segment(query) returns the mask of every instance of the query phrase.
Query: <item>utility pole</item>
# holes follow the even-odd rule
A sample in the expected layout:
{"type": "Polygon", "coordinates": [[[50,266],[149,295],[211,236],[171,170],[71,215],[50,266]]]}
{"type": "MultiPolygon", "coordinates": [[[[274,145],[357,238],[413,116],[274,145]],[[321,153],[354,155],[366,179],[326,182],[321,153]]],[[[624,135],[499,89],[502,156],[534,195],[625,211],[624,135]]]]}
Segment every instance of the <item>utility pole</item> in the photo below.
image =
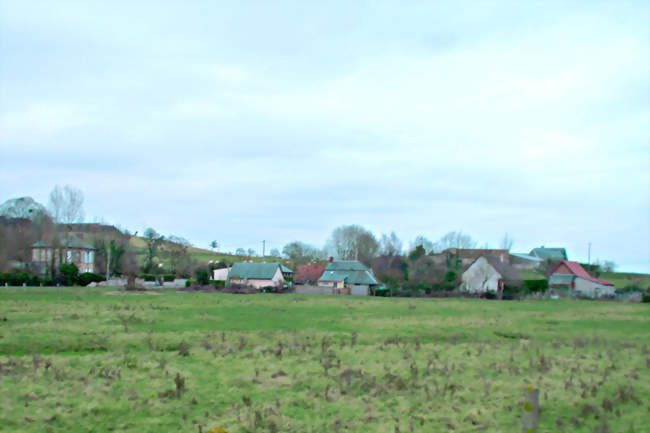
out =
{"type": "Polygon", "coordinates": [[[265,257],[265,240],[262,241],[263,247],[263,252],[262,257],[265,257]]]}
{"type": "Polygon", "coordinates": [[[591,264],[590,260],[591,248],[591,242],[589,242],[588,247],[588,264],[591,264]]]}

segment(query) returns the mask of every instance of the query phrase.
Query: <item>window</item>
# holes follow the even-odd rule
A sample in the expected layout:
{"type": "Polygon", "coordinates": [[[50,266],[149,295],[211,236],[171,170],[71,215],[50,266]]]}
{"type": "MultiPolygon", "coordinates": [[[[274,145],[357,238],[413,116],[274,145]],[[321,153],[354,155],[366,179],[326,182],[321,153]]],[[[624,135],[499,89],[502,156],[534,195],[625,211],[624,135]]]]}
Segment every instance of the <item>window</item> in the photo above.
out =
{"type": "Polygon", "coordinates": [[[66,255],[66,261],[67,263],[71,263],[72,261],[72,252],[71,250],[67,250],[66,255]]]}

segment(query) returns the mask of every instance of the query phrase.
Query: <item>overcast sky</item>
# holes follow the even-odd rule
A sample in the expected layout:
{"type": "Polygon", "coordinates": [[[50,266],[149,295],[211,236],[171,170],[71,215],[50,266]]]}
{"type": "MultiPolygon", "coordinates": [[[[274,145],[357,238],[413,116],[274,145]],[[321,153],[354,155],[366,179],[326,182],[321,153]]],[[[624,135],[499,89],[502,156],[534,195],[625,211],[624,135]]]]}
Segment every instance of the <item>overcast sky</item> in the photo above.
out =
{"type": "Polygon", "coordinates": [[[223,250],[273,248],[298,239],[321,247],[337,225],[360,224],[379,235],[394,230],[406,245],[418,234],[435,240],[451,230],[463,230],[480,243],[496,247],[505,231],[515,238],[513,251],[526,252],[539,245],[567,247],[570,259],[586,261],[588,244],[592,242],[592,260],[614,260],[621,270],[650,272],[650,9],[648,1],[414,2],[250,2],[176,1],[43,2],[0,0],[0,200],[29,195],[46,205],[53,185],[73,184],[84,192],[87,221],[102,220],[134,231],[152,227],[163,234],[181,236],[204,248],[214,238],[223,250]]]}

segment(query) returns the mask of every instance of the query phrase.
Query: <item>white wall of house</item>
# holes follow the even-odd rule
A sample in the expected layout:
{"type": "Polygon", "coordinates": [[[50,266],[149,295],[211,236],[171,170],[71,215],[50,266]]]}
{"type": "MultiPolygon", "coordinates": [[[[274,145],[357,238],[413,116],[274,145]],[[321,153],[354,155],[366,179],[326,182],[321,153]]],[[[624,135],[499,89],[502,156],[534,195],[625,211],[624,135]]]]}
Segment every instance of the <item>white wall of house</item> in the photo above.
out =
{"type": "Polygon", "coordinates": [[[484,257],[480,257],[463,273],[460,290],[471,293],[497,292],[499,280],[501,279],[501,275],[490,265],[484,257]]]}
{"type": "Polygon", "coordinates": [[[228,273],[229,272],[231,268],[223,268],[221,269],[214,269],[213,272],[213,280],[224,281],[228,280],[227,279],[228,273]]]}
{"type": "Polygon", "coordinates": [[[237,284],[242,284],[259,289],[272,286],[277,287],[283,285],[285,281],[279,267],[278,267],[272,279],[255,279],[239,280],[231,279],[230,282],[237,284]]]}
{"type": "Polygon", "coordinates": [[[345,284],[344,281],[319,281],[317,286],[324,287],[343,288],[344,288],[345,284]]]}
{"type": "Polygon", "coordinates": [[[578,294],[589,297],[594,298],[606,296],[615,296],[615,287],[606,285],[580,277],[576,277],[574,281],[574,291],[578,294]]]}
{"type": "Polygon", "coordinates": [[[369,294],[369,286],[367,285],[351,285],[350,288],[350,294],[353,295],[364,296],[368,296],[369,294]]]}

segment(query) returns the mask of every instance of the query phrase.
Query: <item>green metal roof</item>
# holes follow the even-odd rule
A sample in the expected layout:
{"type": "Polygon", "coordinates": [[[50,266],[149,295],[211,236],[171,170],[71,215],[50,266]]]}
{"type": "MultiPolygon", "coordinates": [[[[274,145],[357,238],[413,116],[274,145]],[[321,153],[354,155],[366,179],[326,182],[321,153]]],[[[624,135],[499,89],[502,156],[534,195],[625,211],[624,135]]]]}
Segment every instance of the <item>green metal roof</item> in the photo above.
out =
{"type": "Polygon", "coordinates": [[[358,261],[336,261],[329,263],[323,274],[318,281],[343,281],[347,284],[374,285],[378,284],[377,280],[374,277],[369,269],[358,261]]]}
{"type": "Polygon", "coordinates": [[[284,273],[293,273],[293,271],[287,267],[283,265],[280,265],[281,269],[281,272],[284,273]]]}
{"type": "Polygon", "coordinates": [[[280,265],[279,263],[258,263],[238,262],[234,263],[228,275],[228,278],[253,279],[272,279],[280,265]]]}
{"type": "MultiPolygon", "coordinates": [[[[57,246],[63,247],[85,249],[95,250],[96,248],[86,243],[82,240],[76,237],[72,237],[67,239],[63,238],[59,241],[57,246]]],[[[40,241],[33,244],[31,248],[51,248],[53,244],[40,241]]]]}
{"type": "Polygon", "coordinates": [[[570,287],[576,275],[570,274],[552,274],[549,279],[549,286],[561,286],[570,287]]]}
{"type": "Polygon", "coordinates": [[[548,259],[553,260],[568,260],[567,254],[565,248],[552,248],[540,247],[535,249],[531,250],[530,255],[540,258],[544,260],[548,259]]]}

